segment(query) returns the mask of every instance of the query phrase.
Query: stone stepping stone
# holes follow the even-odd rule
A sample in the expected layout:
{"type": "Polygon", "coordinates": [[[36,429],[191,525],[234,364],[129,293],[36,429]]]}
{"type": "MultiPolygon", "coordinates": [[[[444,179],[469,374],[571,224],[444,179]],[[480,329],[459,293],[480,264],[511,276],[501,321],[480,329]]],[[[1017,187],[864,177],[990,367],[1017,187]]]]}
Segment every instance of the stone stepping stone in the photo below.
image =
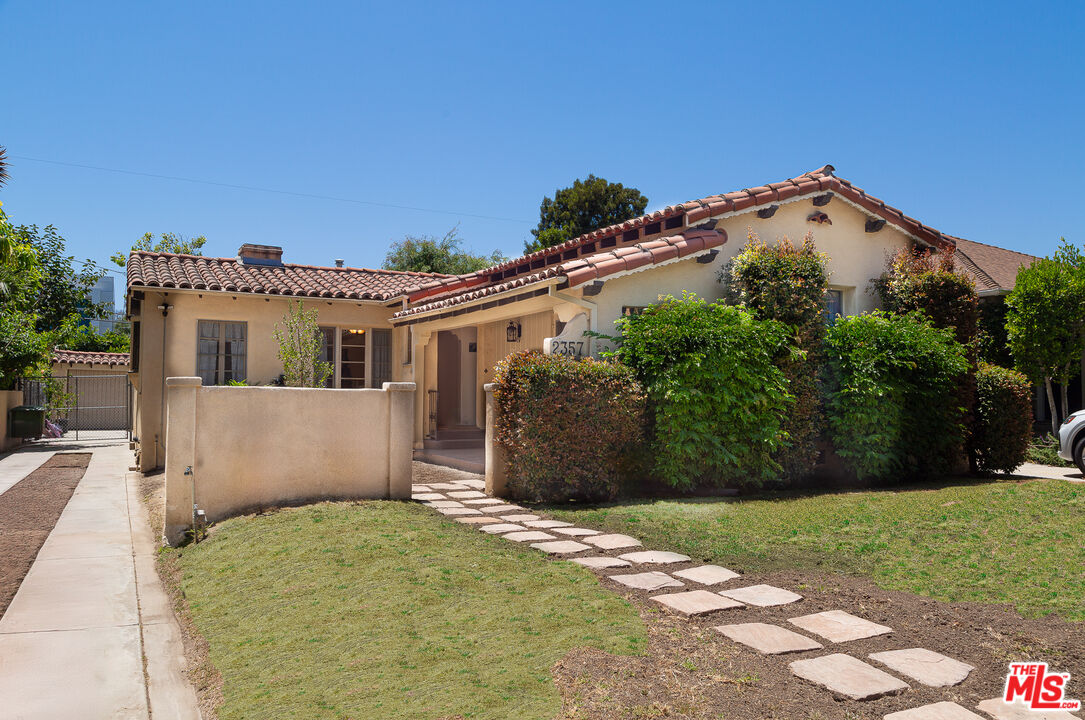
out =
{"type": "Polygon", "coordinates": [[[431,488],[429,485],[421,484],[412,484],[412,492],[427,492],[431,490],[431,488]]]}
{"type": "Polygon", "coordinates": [[[649,598],[687,617],[699,615],[744,606],[738,602],[706,590],[694,590],[683,592],[654,596],[649,598]]]}
{"type": "Polygon", "coordinates": [[[979,703],[976,707],[996,720],[1078,720],[1079,716],[1064,710],[1054,710],[1034,711],[1029,709],[1019,700],[1012,704],[1005,703],[1002,697],[996,697],[979,703]]]}
{"type": "Polygon", "coordinates": [[[427,506],[435,508],[450,508],[455,507],[460,508],[464,507],[463,504],[457,501],[447,500],[436,500],[424,502],[427,506]]]}
{"type": "Polygon", "coordinates": [[[465,516],[480,515],[481,513],[475,509],[463,507],[436,507],[435,510],[442,514],[452,516],[465,516]]]}
{"type": "Polygon", "coordinates": [[[789,666],[793,674],[814,684],[826,688],[835,695],[857,700],[870,700],[889,695],[897,694],[909,688],[908,684],[872,666],[846,654],[837,653],[812,659],[793,661],[789,666]]]}
{"type": "Polygon", "coordinates": [[[480,526],[479,529],[487,533],[496,534],[525,530],[524,527],[516,524],[506,523],[499,523],[480,526]]]}
{"type": "Polygon", "coordinates": [[[593,569],[602,569],[620,567],[629,567],[632,563],[615,558],[603,556],[576,558],[571,561],[593,569]]]}
{"type": "Polygon", "coordinates": [[[481,517],[473,517],[461,517],[457,518],[457,522],[468,524],[498,524],[501,522],[499,519],[485,516],[481,517]]]}
{"type": "Polygon", "coordinates": [[[555,540],[556,537],[548,533],[537,530],[523,530],[502,535],[502,538],[518,542],[524,542],[550,540],[555,540]]]}
{"type": "Polygon", "coordinates": [[[677,571],[671,573],[675,576],[705,585],[710,585],[719,584],[735,578],[740,577],[740,575],[728,569],[715,565],[706,565],[677,571]]]}
{"type": "Polygon", "coordinates": [[[640,541],[627,535],[619,534],[605,534],[585,538],[585,542],[605,550],[618,549],[630,547],[636,547],[641,545],[640,541]]]}
{"type": "Polygon", "coordinates": [[[498,515],[525,510],[522,507],[509,504],[504,504],[491,507],[484,507],[480,506],[479,508],[489,514],[494,514],[498,515]]]}
{"type": "Polygon", "coordinates": [[[458,499],[471,499],[486,498],[485,493],[475,490],[463,490],[459,491],[449,491],[447,496],[458,499]]]}
{"type": "Polygon", "coordinates": [[[531,514],[513,514],[511,515],[507,515],[501,516],[503,520],[511,522],[522,522],[540,520],[539,516],[531,514]]]}
{"type": "Polygon", "coordinates": [[[432,490],[468,490],[472,488],[460,483],[442,482],[440,483],[430,483],[428,487],[432,490]]]}
{"type": "Polygon", "coordinates": [[[823,645],[814,640],[779,626],[765,623],[743,623],[714,627],[715,630],[734,641],[752,648],[763,654],[782,654],[821,649],[823,645]]]}
{"type": "Polygon", "coordinates": [[[412,494],[412,500],[427,501],[445,500],[446,496],[440,493],[430,492],[422,493],[412,494]]]}
{"type": "Polygon", "coordinates": [[[801,600],[802,596],[787,590],[766,584],[761,584],[748,587],[719,591],[721,595],[740,601],[746,604],[761,607],[768,607],[789,604],[801,600]]]}
{"type": "Polygon", "coordinates": [[[905,676],[931,687],[946,687],[959,684],[965,680],[974,667],[941,654],[921,648],[915,648],[872,653],[868,657],[905,676]]]}
{"type": "Polygon", "coordinates": [[[895,712],[884,716],[884,720],[985,720],[980,716],[953,702],[943,701],[907,710],[895,712]]]}
{"type": "Polygon", "coordinates": [[[610,575],[609,579],[631,588],[652,591],[670,587],[684,587],[684,583],[671,577],[665,573],[657,571],[640,573],[616,575],[610,575]]]}
{"type": "Polygon", "coordinates": [[[874,623],[840,610],[832,610],[789,619],[789,622],[803,629],[823,637],[832,642],[844,642],[872,637],[893,632],[892,628],[874,623]]]}
{"type": "Polygon", "coordinates": [[[585,528],[573,527],[561,527],[559,528],[553,528],[554,532],[569,536],[577,536],[581,537],[601,534],[600,532],[595,530],[585,528]]]}
{"type": "Polygon", "coordinates": [[[634,563],[645,564],[666,564],[684,562],[691,560],[688,556],[676,553],[664,551],[642,551],[619,555],[620,559],[627,560],[634,563]]]}
{"type": "Polygon", "coordinates": [[[548,542],[534,543],[530,546],[550,554],[570,554],[593,549],[589,546],[572,540],[557,540],[548,542]]]}
{"type": "Polygon", "coordinates": [[[546,529],[555,528],[569,527],[573,524],[567,522],[545,519],[547,520],[538,520],[528,521],[523,523],[529,527],[546,529]]]}
{"type": "Polygon", "coordinates": [[[474,489],[481,490],[485,490],[485,481],[476,479],[464,479],[456,482],[474,489]]]}
{"type": "Polygon", "coordinates": [[[466,505],[494,505],[501,502],[488,497],[485,497],[480,499],[465,499],[461,502],[466,505]]]}

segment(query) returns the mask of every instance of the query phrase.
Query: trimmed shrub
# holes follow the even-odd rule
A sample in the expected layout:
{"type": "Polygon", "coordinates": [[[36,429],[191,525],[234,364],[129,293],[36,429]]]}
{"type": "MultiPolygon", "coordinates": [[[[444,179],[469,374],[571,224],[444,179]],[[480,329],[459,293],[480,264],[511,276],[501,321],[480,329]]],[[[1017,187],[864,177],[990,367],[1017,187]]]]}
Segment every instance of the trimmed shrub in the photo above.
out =
{"type": "Polygon", "coordinates": [[[792,402],[786,378],[777,363],[781,355],[790,352],[788,327],[779,322],[757,319],[751,311],[719,302],[710,304],[688,293],[680,300],[667,296],[640,314],[618,320],[623,339],[617,356],[633,369],[648,392],[650,440],[654,474],[670,486],[685,490],[701,484],[758,485],[777,476],[780,469],[773,456],[786,438],[781,423],[792,402]]]}
{"type": "Polygon", "coordinates": [[[899,314],[920,310],[929,317],[935,328],[954,328],[956,340],[973,352],[978,323],[978,298],[973,280],[956,269],[953,251],[940,252],[901,250],[889,258],[886,269],[882,276],[871,282],[886,311],[899,314]]]}
{"type": "Polygon", "coordinates": [[[964,412],[956,392],[959,380],[969,367],[965,348],[954,339],[953,330],[933,327],[929,319],[919,313],[896,315],[879,312],[839,319],[827,334],[827,421],[829,434],[839,456],[860,479],[892,480],[923,472],[944,472],[951,469],[963,446],[964,412]]]}
{"type": "Polygon", "coordinates": [[[1027,378],[1020,372],[986,363],[980,363],[976,376],[977,386],[977,401],[975,407],[975,422],[970,444],[975,456],[978,468],[982,472],[1011,472],[1026,459],[1032,434],[1032,388],[1027,378]]]}
{"type": "Polygon", "coordinates": [[[791,327],[791,345],[802,352],[780,355],[778,365],[787,379],[789,392],[795,399],[782,424],[788,438],[775,455],[785,480],[796,481],[814,470],[819,454],[817,444],[824,422],[819,374],[824,361],[824,342],[825,338],[824,303],[828,282],[824,256],[816,251],[812,234],[808,233],[797,247],[786,235],[773,246],[768,246],[751,230],[745,247],[720,274],[727,301],[751,308],[759,318],[781,321],[791,327]]]}
{"type": "Polygon", "coordinates": [[[628,457],[643,442],[645,397],[631,370],[618,364],[587,359],[582,361],[530,351],[511,354],[498,364],[495,375],[496,439],[505,452],[508,487],[511,496],[530,501],[604,500],[616,497],[628,457]]]}

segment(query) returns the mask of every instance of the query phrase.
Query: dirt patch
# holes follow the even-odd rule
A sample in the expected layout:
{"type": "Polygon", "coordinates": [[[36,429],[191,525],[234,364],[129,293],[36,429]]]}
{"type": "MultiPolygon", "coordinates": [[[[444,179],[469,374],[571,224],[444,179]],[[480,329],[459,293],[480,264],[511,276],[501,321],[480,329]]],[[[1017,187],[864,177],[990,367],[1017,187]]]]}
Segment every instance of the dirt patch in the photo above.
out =
{"type": "Polygon", "coordinates": [[[0,618],[4,614],[29,569],[85,472],[91,457],[90,453],[54,454],[36,470],[0,495],[0,618]]]}
{"type": "MultiPolygon", "coordinates": [[[[689,621],[656,608],[645,593],[632,593],[602,576],[599,582],[627,598],[639,611],[650,632],[647,657],[619,657],[593,650],[574,650],[555,666],[554,673],[563,697],[566,718],[686,717],[691,718],[832,718],[879,719],[888,713],[948,699],[969,708],[1002,692],[1008,662],[1028,659],[1043,660],[1075,677],[1085,677],[1085,628],[1054,617],[1026,620],[1008,607],[970,603],[945,603],[907,593],[882,590],[866,579],[824,574],[781,572],[743,576],[726,587],[765,583],[798,591],[805,599],[788,607],[732,609],[689,621]],[[788,662],[840,651],[866,661],[871,652],[916,647],[932,649],[972,665],[977,669],[958,687],[935,689],[904,678],[913,687],[900,695],[867,702],[834,699],[831,694],[791,675],[788,662]],[[718,625],[747,622],[766,622],[793,629],[786,619],[830,609],[842,609],[894,629],[893,635],[838,644],[826,643],[826,650],[766,657],[729,641],[711,628],[718,625]]],[[[689,562],[666,570],[693,566],[689,562]]]]}

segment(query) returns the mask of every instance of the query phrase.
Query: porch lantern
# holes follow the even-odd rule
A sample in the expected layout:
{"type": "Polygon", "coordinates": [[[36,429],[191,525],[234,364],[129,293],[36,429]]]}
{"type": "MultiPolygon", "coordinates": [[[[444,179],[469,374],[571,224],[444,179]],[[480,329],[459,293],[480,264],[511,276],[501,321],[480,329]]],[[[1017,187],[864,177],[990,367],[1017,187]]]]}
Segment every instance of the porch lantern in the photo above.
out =
{"type": "Polygon", "coordinates": [[[506,336],[507,342],[513,343],[518,342],[522,334],[521,324],[517,321],[510,321],[506,329],[506,336]]]}

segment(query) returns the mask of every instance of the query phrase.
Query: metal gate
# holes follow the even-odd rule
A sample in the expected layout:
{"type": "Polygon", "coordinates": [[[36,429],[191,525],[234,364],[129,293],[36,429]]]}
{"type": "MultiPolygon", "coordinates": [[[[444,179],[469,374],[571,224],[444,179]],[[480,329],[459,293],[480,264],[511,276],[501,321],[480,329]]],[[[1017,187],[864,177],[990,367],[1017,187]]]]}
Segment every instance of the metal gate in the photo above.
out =
{"type": "Polygon", "coordinates": [[[131,417],[131,387],[127,375],[74,375],[23,379],[23,404],[47,408],[46,419],[55,429],[48,428],[43,440],[62,438],[70,440],[130,439],[131,417]]]}

